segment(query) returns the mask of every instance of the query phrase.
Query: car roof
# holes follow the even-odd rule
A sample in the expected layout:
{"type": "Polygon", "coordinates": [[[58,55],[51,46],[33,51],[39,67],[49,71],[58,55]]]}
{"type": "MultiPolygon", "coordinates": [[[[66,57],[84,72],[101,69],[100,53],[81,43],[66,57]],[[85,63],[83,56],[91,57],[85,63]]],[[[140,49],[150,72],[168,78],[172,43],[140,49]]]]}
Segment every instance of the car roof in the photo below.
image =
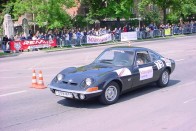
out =
{"type": "Polygon", "coordinates": [[[114,46],[116,47],[111,47],[107,49],[109,50],[116,49],[126,51],[130,51],[143,50],[150,50],[147,48],[141,47],[127,46],[114,46]]]}

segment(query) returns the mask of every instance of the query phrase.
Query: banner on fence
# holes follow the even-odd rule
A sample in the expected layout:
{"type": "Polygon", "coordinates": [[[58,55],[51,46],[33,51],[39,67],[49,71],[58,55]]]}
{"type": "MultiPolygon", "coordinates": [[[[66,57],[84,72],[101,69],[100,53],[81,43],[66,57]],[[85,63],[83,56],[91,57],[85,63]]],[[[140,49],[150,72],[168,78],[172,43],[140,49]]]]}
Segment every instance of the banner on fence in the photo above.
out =
{"type": "Polygon", "coordinates": [[[104,34],[106,35],[98,36],[93,36],[87,35],[87,43],[89,44],[98,43],[102,43],[107,42],[112,40],[111,34],[104,34]]]}
{"type": "Polygon", "coordinates": [[[137,40],[137,32],[125,32],[121,33],[121,41],[135,40],[137,40]]]}
{"type": "Polygon", "coordinates": [[[171,35],[171,29],[169,28],[167,29],[165,29],[165,35],[171,35]]]}
{"type": "Polygon", "coordinates": [[[42,40],[31,40],[15,41],[11,41],[10,44],[10,50],[14,51],[17,50],[25,50],[30,49],[43,48],[54,47],[58,44],[56,44],[56,39],[50,40],[46,40],[40,39],[42,40]]]}

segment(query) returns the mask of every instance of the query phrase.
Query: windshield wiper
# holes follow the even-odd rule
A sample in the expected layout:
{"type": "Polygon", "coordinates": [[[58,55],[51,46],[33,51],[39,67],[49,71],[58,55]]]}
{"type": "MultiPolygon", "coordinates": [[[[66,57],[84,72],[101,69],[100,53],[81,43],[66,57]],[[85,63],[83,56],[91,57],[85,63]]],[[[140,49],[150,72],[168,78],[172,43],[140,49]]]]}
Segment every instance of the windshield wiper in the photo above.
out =
{"type": "Polygon", "coordinates": [[[105,63],[112,64],[112,60],[108,60],[107,59],[103,60],[98,61],[101,63],[105,63]]]}

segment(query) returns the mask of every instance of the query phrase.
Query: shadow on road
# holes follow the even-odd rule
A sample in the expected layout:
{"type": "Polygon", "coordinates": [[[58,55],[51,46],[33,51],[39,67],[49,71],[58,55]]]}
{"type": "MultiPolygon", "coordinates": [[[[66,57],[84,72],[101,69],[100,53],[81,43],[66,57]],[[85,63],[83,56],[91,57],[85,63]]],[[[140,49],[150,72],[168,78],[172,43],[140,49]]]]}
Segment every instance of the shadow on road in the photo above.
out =
{"type": "Polygon", "coordinates": [[[135,90],[127,93],[121,96],[121,97],[118,102],[118,103],[126,101],[140,96],[145,95],[149,93],[151,93],[158,90],[166,90],[164,89],[175,87],[174,85],[178,84],[180,81],[181,80],[170,80],[170,82],[167,87],[163,88],[156,87],[158,86],[155,84],[151,84],[135,90]]]}
{"type": "MultiPolygon", "coordinates": [[[[174,85],[178,84],[178,83],[182,81],[179,80],[170,80],[170,81],[169,85],[165,88],[159,88],[155,85],[157,84],[151,84],[135,90],[133,91],[131,91],[122,95],[121,95],[119,100],[116,104],[127,101],[128,100],[144,95],[145,95],[152,92],[159,90],[163,90],[167,88],[175,87],[174,85]]],[[[95,109],[99,108],[108,107],[105,105],[100,104],[98,100],[96,99],[88,101],[81,101],[71,100],[63,99],[59,101],[58,100],[58,104],[60,104],[64,106],[79,108],[95,109]]]]}

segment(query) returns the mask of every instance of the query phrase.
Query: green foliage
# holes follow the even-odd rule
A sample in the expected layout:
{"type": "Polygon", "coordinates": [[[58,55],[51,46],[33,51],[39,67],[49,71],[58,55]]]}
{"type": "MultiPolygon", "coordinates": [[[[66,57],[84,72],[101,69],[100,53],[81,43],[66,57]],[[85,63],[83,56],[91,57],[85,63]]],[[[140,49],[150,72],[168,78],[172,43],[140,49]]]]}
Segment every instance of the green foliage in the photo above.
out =
{"type": "Polygon", "coordinates": [[[65,8],[69,8],[75,5],[75,4],[74,0],[41,0],[43,1],[37,0],[12,0],[12,1],[6,4],[6,8],[3,9],[4,12],[9,12],[9,14],[13,14],[13,15],[16,19],[22,15],[26,13],[30,13],[34,15],[34,17],[33,22],[37,22],[36,23],[39,27],[43,27],[43,26],[49,29],[60,28],[64,27],[65,26],[70,26],[71,24],[71,19],[70,17],[65,10],[65,8]]]}
{"type": "Polygon", "coordinates": [[[43,2],[41,6],[39,6],[39,13],[36,14],[36,16],[35,20],[40,27],[47,26],[48,29],[61,28],[65,26],[67,27],[70,26],[71,22],[70,21],[71,18],[70,17],[63,8],[62,5],[63,1],[59,0],[59,1],[54,0],[50,0],[47,2],[43,2]]]}
{"type": "Polygon", "coordinates": [[[96,19],[100,20],[106,18],[118,18],[116,17],[128,19],[131,15],[131,13],[130,9],[133,5],[133,0],[101,0],[103,1],[97,0],[84,0],[82,1],[86,4],[84,5],[88,5],[89,9],[89,11],[88,15],[89,19],[96,19]]]}
{"type": "Polygon", "coordinates": [[[38,13],[39,6],[42,5],[39,0],[21,0],[23,1],[19,0],[16,0],[15,4],[14,2],[14,16],[17,18],[25,13],[29,13],[36,14],[38,13]]]}
{"type": "Polygon", "coordinates": [[[86,27],[87,25],[87,20],[84,16],[80,15],[77,15],[72,21],[74,27],[86,27]]]}
{"type": "Polygon", "coordinates": [[[167,17],[168,20],[172,23],[178,23],[179,21],[180,16],[179,16],[175,14],[169,14],[167,17]]]}
{"type": "MultiPolygon", "coordinates": [[[[70,27],[73,25],[78,27],[82,27],[87,26],[87,23],[94,24],[96,20],[101,20],[106,18],[115,19],[125,18],[126,19],[133,17],[133,13],[131,10],[134,0],[80,0],[85,7],[83,7],[90,10],[85,13],[85,17],[80,15],[76,16],[72,21],[70,17],[66,12],[64,8],[69,8],[75,6],[75,0],[10,0],[8,1],[4,0],[0,0],[0,25],[3,21],[3,17],[6,13],[11,14],[12,18],[16,19],[25,13],[30,13],[34,14],[34,18],[33,22],[35,22],[40,27],[45,27],[48,29],[52,29],[66,27],[70,27]]],[[[196,14],[196,0],[140,0],[138,5],[139,13],[146,20],[144,21],[160,23],[162,19],[165,23],[167,19],[172,22],[176,22],[179,21],[180,16],[185,18],[192,14],[196,14]],[[154,5],[154,9],[149,11],[148,7],[150,5],[154,5]],[[170,9],[170,13],[166,15],[166,9],[170,9]]]]}
{"type": "MultiPolygon", "coordinates": [[[[139,4],[139,10],[143,16],[148,15],[146,14],[152,13],[152,11],[148,11],[146,10],[147,6],[152,5],[153,7],[157,7],[158,8],[154,11],[159,11],[159,15],[162,10],[163,16],[163,22],[166,23],[166,9],[170,8],[175,4],[174,0],[142,0],[139,4]]],[[[156,17],[155,19],[152,21],[156,21],[156,17]]]]}
{"type": "MultiPolygon", "coordinates": [[[[177,22],[181,16],[185,17],[196,13],[196,1],[194,0],[143,0],[139,3],[138,7],[141,14],[141,15],[145,17],[147,15],[151,14],[151,12],[146,10],[147,6],[150,6],[148,5],[152,4],[158,7],[159,8],[155,11],[159,12],[159,14],[163,13],[163,20],[165,24],[167,19],[168,20],[172,22],[177,22]],[[166,14],[166,9],[170,9],[171,12],[168,14],[166,14]]],[[[153,21],[157,21],[155,19],[157,18],[155,16],[153,21]]]]}
{"type": "MultiPolygon", "coordinates": [[[[13,9],[15,0],[10,0],[8,1],[4,0],[0,0],[0,4],[1,2],[0,7],[0,25],[4,24],[3,23],[4,15],[6,14],[10,14],[12,17],[13,19],[13,9]]],[[[1,25],[0,27],[0,35],[4,34],[3,33],[3,29],[1,25]]]]}
{"type": "Polygon", "coordinates": [[[175,5],[172,9],[172,11],[168,16],[168,20],[175,22],[179,21],[180,18],[187,18],[185,17],[189,16],[193,14],[196,14],[196,1],[194,0],[176,0],[176,4],[175,5]]]}
{"type": "Polygon", "coordinates": [[[155,11],[150,11],[150,12],[146,14],[145,19],[146,22],[149,23],[153,22],[157,24],[160,24],[161,19],[160,15],[161,16],[159,12],[155,11]]]}

